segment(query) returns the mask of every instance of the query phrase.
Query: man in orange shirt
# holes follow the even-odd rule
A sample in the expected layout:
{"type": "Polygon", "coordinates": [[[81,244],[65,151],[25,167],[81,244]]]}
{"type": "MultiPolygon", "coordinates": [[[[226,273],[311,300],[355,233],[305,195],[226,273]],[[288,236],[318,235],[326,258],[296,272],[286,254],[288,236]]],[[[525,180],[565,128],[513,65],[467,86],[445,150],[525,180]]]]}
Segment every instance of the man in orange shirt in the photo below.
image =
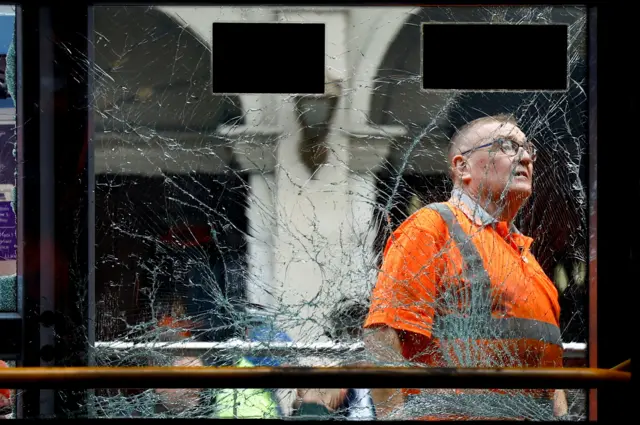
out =
{"type": "MultiPolygon", "coordinates": [[[[371,307],[364,327],[368,329],[365,339],[368,349],[384,362],[412,362],[429,366],[454,367],[562,367],[562,347],[560,338],[558,292],[529,250],[533,239],[521,234],[513,224],[518,211],[532,193],[532,177],[536,151],[512,118],[503,115],[479,118],[459,129],[451,140],[448,159],[454,189],[448,202],[429,205],[413,214],[393,233],[386,245],[383,264],[373,293],[371,307]]],[[[426,390],[404,389],[400,391],[387,390],[383,401],[389,404],[375,406],[382,416],[398,410],[407,416],[429,419],[547,419],[566,414],[566,397],[562,390],[426,390]]]]}

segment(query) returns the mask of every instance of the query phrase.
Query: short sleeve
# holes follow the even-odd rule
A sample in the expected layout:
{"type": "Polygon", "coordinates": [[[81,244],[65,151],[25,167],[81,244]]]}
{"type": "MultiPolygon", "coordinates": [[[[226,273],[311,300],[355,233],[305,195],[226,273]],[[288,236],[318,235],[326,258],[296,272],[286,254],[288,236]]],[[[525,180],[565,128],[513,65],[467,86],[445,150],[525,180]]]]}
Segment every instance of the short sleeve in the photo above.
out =
{"type": "Polygon", "coordinates": [[[423,210],[420,216],[408,220],[395,231],[389,240],[385,249],[382,266],[371,299],[371,304],[365,327],[372,327],[383,325],[399,330],[412,332],[431,338],[434,313],[434,302],[443,266],[441,247],[443,235],[446,230],[440,217],[435,211],[423,210]]]}

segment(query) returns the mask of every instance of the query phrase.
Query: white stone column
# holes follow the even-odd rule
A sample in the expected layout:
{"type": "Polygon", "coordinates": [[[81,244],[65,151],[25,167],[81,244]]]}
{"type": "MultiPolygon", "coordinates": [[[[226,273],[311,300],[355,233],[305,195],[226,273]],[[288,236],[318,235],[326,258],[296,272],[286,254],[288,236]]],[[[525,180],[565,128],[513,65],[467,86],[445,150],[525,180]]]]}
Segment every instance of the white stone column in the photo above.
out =
{"type": "MultiPolygon", "coordinates": [[[[277,216],[277,237],[275,253],[275,281],[278,286],[282,326],[293,339],[304,343],[322,340],[323,329],[320,323],[327,321],[323,316],[331,302],[330,296],[336,293],[344,263],[343,216],[348,207],[347,186],[348,169],[345,165],[348,161],[348,152],[340,148],[349,145],[346,136],[338,130],[348,118],[346,112],[339,105],[326,141],[330,149],[329,161],[316,172],[313,179],[299,158],[299,145],[301,138],[301,128],[295,110],[295,96],[282,96],[280,102],[279,119],[284,129],[284,134],[278,145],[276,174],[277,188],[276,204],[277,216]]],[[[333,11],[324,9],[284,10],[278,16],[278,22],[323,22],[326,26],[326,68],[339,78],[344,78],[347,71],[346,57],[343,53],[346,45],[346,15],[344,11],[333,11]]]]}
{"type": "MultiPolygon", "coordinates": [[[[301,133],[294,106],[296,98],[290,96],[281,96],[278,120],[282,125],[283,134],[278,144],[276,167],[277,192],[275,201],[277,234],[274,256],[275,262],[274,282],[278,289],[282,326],[294,340],[304,343],[324,340],[323,326],[336,302],[342,296],[357,296],[367,292],[375,275],[372,246],[375,232],[372,221],[376,191],[374,173],[387,155],[389,147],[404,131],[398,128],[374,129],[353,122],[348,96],[341,97],[326,142],[330,151],[328,161],[312,177],[299,158],[299,146],[301,133]]],[[[281,13],[278,20],[282,22],[324,22],[326,26],[326,65],[329,70],[343,80],[345,92],[352,91],[348,59],[348,13],[323,9],[281,13]]]]}
{"type": "Polygon", "coordinates": [[[274,260],[274,250],[276,223],[274,204],[275,186],[275,175],[271,172],[266,174],[252,173],[249,177],[249,192],[247,214],[248,223],[247,276],[247,298],[249,302],[269,307],[274,306],[273,290],[274,260]]]}
{"type": "Polygon", "coordinates": [[[248,222],[247,249],[247,297],[249,302],[258,304],[268,307],[274,306],[275,302],[273,295],[274,285],[274,249],[276,229],[276,211],[274,202],[276,191],[276,184],[274,171],[276,163],[276,156],[274,151],[280,134],[279,130],[262,126],[250,127],[219,128],[219,136],[227,140],[233,140],[233,155],[242,170],[249,173],[249,183],[246,214],[248,222]]]}

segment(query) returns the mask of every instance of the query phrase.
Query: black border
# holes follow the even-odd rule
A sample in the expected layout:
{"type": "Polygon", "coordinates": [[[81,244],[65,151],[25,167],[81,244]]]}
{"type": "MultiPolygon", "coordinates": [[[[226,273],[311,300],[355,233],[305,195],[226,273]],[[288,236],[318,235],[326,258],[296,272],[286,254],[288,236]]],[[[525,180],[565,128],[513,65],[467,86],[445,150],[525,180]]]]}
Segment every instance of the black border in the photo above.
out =
{"type": "MultiPolygon", "coordinates": [[[[591,68],[597,72],[597,147],[598,187],[592,191],[591,196],[597,194],[600,208],[597,212],[598,244],[601,248],[597,254],[598,285],[597,296],[597,344],[590,345],[597,350],[598,367],[607,368],[631,357],[633,342],[632,300],[631,287],[638,282],[637,273],[632,274],[632,262],[638,251],[635,203],[638,192],[638,178],[635,172],[636,141],[634,100],[631,96],[636,89],[633,63],[635,59],[632,32],[637,24],[633,20],[629,9],[605,2],[589,2],[589,6],[598,6],[597,48],[598,62],[591,68]]],[[[631,417],[632,406],[630,392],[600,391],[598,395],[598,420],[603,421],[631,417]]],[[[230,2],[195,1],[191,4],[228,4],[251,6],[268,5],[268,1],[261,2],[241,0],[230,2]]],[[[64,5],[67,12],[83,7],[81,3],[41,1],[40,5],[64,5]]],[[[363,6],[361,2],[334,1],[329,4],[363,6]]],[[[438,4],[480,4],[476,2],[453,2],[442,0],[438,4]]],[[[280,1],[273,5],[301,5],[301,2],[280,1]]],[[[393,2],[376,2],[367,4],[397,6],[393,2]]],[[[406,2],[402,5],[426,5],[427,2],[406,2]]],[[[177,4],[173,2],[157,1],[153,4],[177,4]]],[[[310,6],[329,5],[314,1],[310,6]]],[[[36,2],[24,2],[29,6],[36,7],[36,2]]],[[[505,4],[499,1],[491,1],[492,5],[505,4]]],[[[141,4],[146,2],[131,1],[126,3],[141,4]]],[[[116,3],[105,0],[102,4],[116,3]]],[[[25,222],[19,224],[24,229],[25,222]]],[[[561,2],[565,4],[576,2],[561,2]]]]}
{"type": "MultiPolygon", "coordinates": [[[[590,63],[590,69],[596,72],[597,84],[595,91],[597,98],[596,136],[597,140],[597,187],[589,196],[596,196],[599,207],[596,212],[597,238],[597,291],[594,303],[597,308],[597,322],[595,327],[597,334],[597,367],[610,368],[630,358],[633,344],[629,344],[629,325],[633,322],[631,289],[638,280],[637,273],[632,275],[633,257],[637,255],[637,226],[633,223],[633,204],[637,203],[638,187],[637,165],[626,164],[624,157],[633,158],[634,143],[627,126],[637,120],[633,106],[634,100],[631,95],[637,74],[628,60],[626,49],[634,38],[633,30],[637,23],[628,15],[611,3],[597,7],[597,63],[590,63]],[[635,234],[628,233],[633,228],[635,234]],[[628,222],[630,229],[625,228],[628,222]]],[[[606,422],[631,417],[632,407],[631,396],[629,392],[599,390],[597,394],[597,420],[606,422]]]]}

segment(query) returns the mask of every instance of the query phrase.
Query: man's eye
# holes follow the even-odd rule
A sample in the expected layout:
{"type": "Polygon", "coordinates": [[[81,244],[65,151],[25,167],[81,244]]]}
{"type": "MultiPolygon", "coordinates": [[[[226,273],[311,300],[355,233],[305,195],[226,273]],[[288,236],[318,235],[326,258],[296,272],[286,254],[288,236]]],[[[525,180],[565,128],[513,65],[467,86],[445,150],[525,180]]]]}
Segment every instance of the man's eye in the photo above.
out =
{"type": "Polygon", "coordinates": [[[514,152],[518,150],[519,145],[515,142],[511,140],[505,139],[502,143],[503,149],[504,149],[510,152],[514,152]]]}

